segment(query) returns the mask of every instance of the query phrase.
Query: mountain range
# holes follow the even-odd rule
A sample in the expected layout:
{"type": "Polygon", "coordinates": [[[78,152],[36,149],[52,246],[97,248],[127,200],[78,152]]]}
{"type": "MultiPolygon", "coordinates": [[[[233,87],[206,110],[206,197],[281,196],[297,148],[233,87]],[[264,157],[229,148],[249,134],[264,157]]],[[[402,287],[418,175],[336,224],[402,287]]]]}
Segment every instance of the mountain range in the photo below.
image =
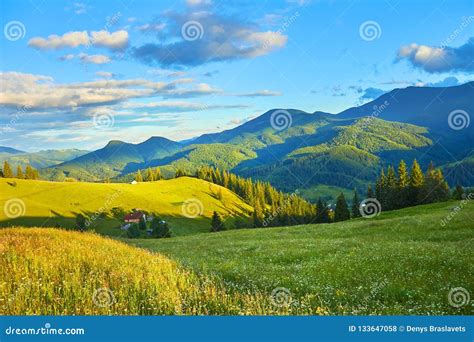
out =
{"type": "Polygon", "coordinates": [[[298,189],[308,200],[343,190],[357,188],[364,192],[368,182],[372,182],[382,167],[397,163],[403,158],[409,165],[415,157],[424,168],[432,161],[435,165],[443,168],[450,185],[460,184],[467,186],[474,186],[474,157],[473,153],[474,125],[469,125],[470,116],[474,111],[474,81],[463,85],[451,87],[411,87],[393,90],[366,104],[348,109],[336,114],[321,112],[308,113],[297,109],[276,109],[270,110],[258,117],[232,129],[217,133],[203,135],[192,140],[177,142],[161,137],[153,137],[139,144],[133,144],[120,141],[111,141],[103,148],[63,161],[53,166],[49,165],[41,170],[42,176],[55,180],[71,177],[81,180],[100,181],[107,177],[119,180],[130,180],[136,170],[159,166],[165,176],[170,176],[179,168],[191,173],[204,164],[228,170],[243,176],[268,181],[278,188],[288,192],[298,189]]]}

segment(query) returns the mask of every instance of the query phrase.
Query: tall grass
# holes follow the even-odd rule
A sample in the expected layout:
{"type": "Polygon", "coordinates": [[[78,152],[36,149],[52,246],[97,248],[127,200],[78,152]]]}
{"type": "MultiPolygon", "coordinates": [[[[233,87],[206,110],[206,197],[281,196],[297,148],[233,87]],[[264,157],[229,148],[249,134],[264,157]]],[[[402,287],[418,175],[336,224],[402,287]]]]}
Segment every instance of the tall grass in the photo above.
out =
{"type": "Polygon", "coordinates": [[[0,230],[0,315],[7,315],[164,315],[203,315],[226,314],[238,315],[253,314],[281,314],[290,313],[289,309],[275,307],[267,296],[257,293],[244,293],[230,292],[217,282],[203,278],[183,269],[166,257],[92,234],[41,228],[9,228],[0,230]],[[104,290],[105,296],[99,294],[104,290]]]}

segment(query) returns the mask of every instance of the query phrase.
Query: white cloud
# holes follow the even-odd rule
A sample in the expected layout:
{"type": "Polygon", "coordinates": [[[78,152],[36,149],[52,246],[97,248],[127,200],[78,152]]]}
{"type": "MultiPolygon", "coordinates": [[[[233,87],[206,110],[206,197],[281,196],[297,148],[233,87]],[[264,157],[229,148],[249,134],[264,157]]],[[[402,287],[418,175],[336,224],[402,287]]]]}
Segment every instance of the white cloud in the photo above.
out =
{"type": "Polygon", "coordinates": [[[35,37],[29,40],[28,45],[29,46],[34,48],[46,50],[47,49],[60,49],[68,47],[75,48],[81,45],[89,45],[89,37],[86,31],[74,31],[72,32],[67,32],[61,36],[55,35],[51,35],[47,38],[35,37]]]}
{"type": "Polygon", "coordinates": [[[45,50],[69,48],[76,48],[80,46],[87,46],[92,45],[98,47],[102,47],[114,50],[122,49],[128,46],[128,32],[124,30],[120,30],[112,33],[104,30],[100,31],[92,31],[89,35],[87,31],[74,31],[65,33],[61,36],[57,35],[51,35],[46,38],[38,37],[31,38],[28,43],[28,46],[38,49],[45,50]]]}
{"type": "Polygon", "coordinates": [[[103,78],[110,79],[108,78],[113,78],[115,75],[111,72],[102,71],[98,71],[94,74],[96,75],[103,78]]]}
{"type": "Polygon", "coordinates": [[[0,106],[28,106],[32,109],[74,108],[88,106],[102,106],[121,102],[128,99],[161,96],[165,98],[188,98],[219,93],[222,91],[204,83],[178,88],[178,86],[186,85],[190,80],[185,79],[168,82],[155,82],[143,79],[114,80],[110,79],[64,84],[54,82],[53,78],[47,76],[12,72],[0,73],[1,90],[0,95],[0,106]]]}
{"type": "Polygon", "coordinates": [[[469,72],[474,70],[474,38],[470,38],[467,43],[457,48],[449,47],[435,47],[424,45],[420,45],[415,43],[400,47],[397,56],[398,60],[405,59],[409,61],[414,66],[422,69],[428,72],[434,73],[439,72],[460,71],[469,72]]]}
{"type": "Polygon", "coordinates": [[[72,54],[67,54],[63,56],[62,55],[59,59],[62,61],[65,61],[74,59],[75,56],[72,54]]]}
{"type": "Polygon", "coordinates": [[[82,53],[78,55],[78,57],[81,61],[85,63],[96,64],[103,64],[108,63],[112,60],[107,56],[98,54],[94,55],[90,55],[83,53],[82,53]]]}
{"type": "Polygon", "coordinates": [[[111,33],[102,29],[101,31],[95,31],[91,32],[91,41],[94,46],[103,47],[113,50],[118,50],[127,47],[128,43],[128,32],[124,30],[121,30],[111,33]]]}
{"type": "Polygon", "coordinates": [[[138,30],[144,32],[159,32],[163,30],[166,26],[166,24],[162,23],[156,24],[152,24],[148,23],[143,25],[137,26],[137,28],[138,30]]]}

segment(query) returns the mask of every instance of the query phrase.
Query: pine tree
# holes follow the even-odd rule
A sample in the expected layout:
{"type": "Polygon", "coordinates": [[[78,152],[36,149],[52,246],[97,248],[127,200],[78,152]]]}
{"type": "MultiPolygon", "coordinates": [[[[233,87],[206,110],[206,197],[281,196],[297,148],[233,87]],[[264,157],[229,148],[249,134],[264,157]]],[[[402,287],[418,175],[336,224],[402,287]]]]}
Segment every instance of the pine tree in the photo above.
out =
{"type": "Polygon", "coordinates": [[[213,215],[211,221],[211,232],[217,232],[223,230],[223,222],[219,214],[215,211],[214,210],[213,215]]]}
{"type": "Polygon", "coordinates": [[[412,167],[410,173],[410,183],[409,187],[410,191],[409,196],[409,205],[416,205],[420,203],[421,199],[421,193],[425,180],[423,173],[416,159],[413,162],[412,167]]]}
{"type": "Polygon", "coordinates": [[[372,187],[369,183],[367,190],[367,198],[375,198],[374,195],[372,188],[372,187]]]}
{"type": "Polygon", "coordinates": [[[396,207],[395,203],[397,200],[396,192],[397,186],[397,180],[395,174],[394,168],[390,165],[387,169],[387,174],[386,178],[385,191],[384,189],[385,194],[384,203],[382,203],[382,208],[383,206],[385,210],[392,210],[396,207]]]}
{"type": "Polygon", "coordinates": [[[77,230],[81,231],[85,231],[86,227],[86,219],[84,215],[80,213],[76,216],[76,223],[75,225],[77,230]]]}
{"type": "Polygon", "coordinates": [[[22,169],[20,165],[18,165],[17,168],[17,176],[15,176],[19,179],[24,179],[25,177],[23,173],[22,169]]]}
{"type": "Polygon", "coordinates": [[[464,191],[462,187],[459,185],[457,185],[453,192],[452,197],[455,200],[462,200],[463,198],[464,191]]]}
{"type": "Polygon", "coordinates": [[[150,227],[152,231],[152,236],[156,238],[166,238],[171,236],[171,232],[169,227],[167,223],[161,219],[156,217],[152,220],[150,227]]]}
{"type": "Polygon", "coordinates": [[[253,224],[255,228],[262,227],[264,222],[264,216],[263,211],[258,201],[257,201],[254,206],[253,217],[253,224]]]}
{"type": "Polygon", "coordinates": [[[143,182],[143,178],[140,170],[138,170],[135,177],[135,181],[138,182],[143,182]]]}
{"type": "Polygon", "coordinates": [[[341,193],[338,197],[336,203],[336,207],[334,215],[334,222],[338,222],[350,219],[350,214],[347,203],[345,199],[344,195],[341,191],[341,193]]]}
{"type": "Polygon", "coordinates": [[[357,191],[358,190],[354,189],[354,194],[352,204],[352,218],[356,218],[361,216],[359,208],[360,206],[360,202],[357,191]]]}
{"type": "Polygon", "coordinates": [[[155,168],[155,172],[154,179],[157,180],[161,180],[162,178],[161,172],[160,168],[156,167],[158,168],[155,168]]]}
{"type": "Polygon", "coordinates": [[[151,182],[155,181],[155,175],[152,170],[151,168],[148,168],[147,172],[146,179],[147,182],[151,182]]]}
{"type": "Polygon", "coordinates": [[[405,162],[401,160],[398,166],[397,190],[396,208],[401,208],[405,207],[409,205],[409,197],[408,199],[409,194],[408,189],[410,182],[410,180],[405,162]]]}
{"type": "Polygon", "coordinates": [[[3,176],[6,178],[12,178],[14,177],[13,172],[11,168],[9,163],[6,161],[4,161],[3,172],[3,176]]]}

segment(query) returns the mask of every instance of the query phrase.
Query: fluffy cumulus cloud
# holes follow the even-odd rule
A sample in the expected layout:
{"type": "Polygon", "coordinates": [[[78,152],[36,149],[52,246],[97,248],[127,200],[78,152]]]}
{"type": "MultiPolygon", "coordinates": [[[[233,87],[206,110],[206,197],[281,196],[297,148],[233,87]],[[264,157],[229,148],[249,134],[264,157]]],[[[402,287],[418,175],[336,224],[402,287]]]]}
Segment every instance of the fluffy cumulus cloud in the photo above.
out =
{"type": "Polygon", "coordinates": [[[424,45],[420,45],[415,43],[401,47],[398,52],[397,59],[400,60],[404,59],[410,62],[415,67],[420,68],[430,73],[451,72],[470,72],[474,71],[474,38],[470,38],[467,43],[459,47],[437,47],[424,45]]]}
{"type": "Polygon", "coordinates": [[[56,83],[53,78],[47,76],[12,72],[0,73],[0,81],[2,88],[0,95],[0,107],[17,107],[26,106],[32,109],[42,109],[46,110],[62,108],[72,108],[108,105],[135,98],[142,98],[158,96],[165,98],[188,98],[213,94],[222,92],[221,90],[204,83],[198,84],[191,83],[192,80],[177,80],[170,82],[155,82],[143,79],[116,80],[110,79],[99,80],[88,82],[71,83],[67,84],[56,83]]]}
{"type": "Polygon", "coordinates": [[[29,40],[28,45],[33,48],[43,50],[57,50],[65,48],[76,48],[82,46],[91,46],[103,47],[112,50],[119,50],[127,47],[129,39],[128,32],[124,30],[120,30],[112,33],[104,30],[100,31],[93,31],[89,33],[86,31],[76,31],[64,33],[63,35],[51,35],[46,38],[40,37],[34,37],[29,40]]]}
{"type": "Polygon", "coordinates": [[[46,50],[47,49],[60,49],[69,47],[74,48],[78,47],[82,45],[84,46],[89,44],[89,36],[87,31],[75,31],[71,32],[67,32],[61,36],[55,34],[51,35],[46,38],[38,37],[31,38],[28,43],[29,46],[38,49],[46,50]]]}
{"type": "Polygon", "coordinates": [[[211,62],[234,60],[262,56],[270,53],[285,46],[287,42],[287,36],[277,31],[266,31],[261,29],[258,23],[245,21],[234,18],[225,17],[208,9],[203,9],[202,1],[191,1],[187,11],[183,13],[171,12],[165,13],[160,22],[166,24],[155,43],[149,43],[133,48],[132,54],[138,60],[148,64],[155,64],[165,66],[191,66],[200,65],[211,62]]]}

